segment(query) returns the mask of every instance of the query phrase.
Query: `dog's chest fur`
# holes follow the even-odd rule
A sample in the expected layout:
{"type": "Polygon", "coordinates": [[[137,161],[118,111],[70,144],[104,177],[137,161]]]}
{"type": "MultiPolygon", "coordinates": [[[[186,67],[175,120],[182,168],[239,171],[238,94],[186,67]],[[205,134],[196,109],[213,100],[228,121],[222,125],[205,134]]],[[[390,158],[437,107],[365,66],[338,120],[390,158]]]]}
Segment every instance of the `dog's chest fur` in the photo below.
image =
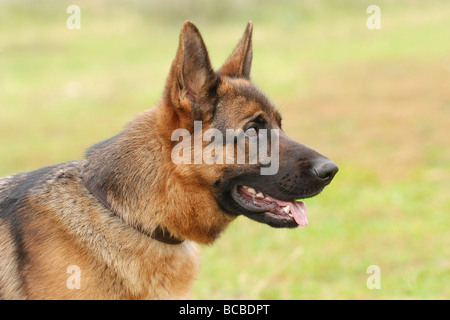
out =
{"type": "Polygon", "coordinates": [[[178,245],[164,244],[145,235],[128,225],[106,208],[86,189],[80,176],[82,161],[75,161],[41,169],[36,171],[0,179],[0,243],[2,260],[12,262],[0,268],[0,291],[4,298],[59,299],[141,299],[187,298],[198,268],[197,248],[194,242],[186,241],[178,245]],[[70,289],[67,282],[71,274],[67,273],[69,266],[77,266],[80,271],[80,289],[70,289]]]}

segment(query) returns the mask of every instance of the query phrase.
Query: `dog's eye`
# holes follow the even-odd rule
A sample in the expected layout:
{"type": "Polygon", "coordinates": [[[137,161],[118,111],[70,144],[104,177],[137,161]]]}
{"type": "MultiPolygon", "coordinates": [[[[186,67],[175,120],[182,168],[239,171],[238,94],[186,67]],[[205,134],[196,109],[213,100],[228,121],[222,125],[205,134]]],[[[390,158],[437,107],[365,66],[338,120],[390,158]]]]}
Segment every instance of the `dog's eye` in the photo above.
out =
{"type": "Polygon", "coordinates": [[[252,126],[248,128],[245,132],[246,135],[249,136],[256,136],[258,132],[257,131],[257,125],[252,125],[252,126]]]}

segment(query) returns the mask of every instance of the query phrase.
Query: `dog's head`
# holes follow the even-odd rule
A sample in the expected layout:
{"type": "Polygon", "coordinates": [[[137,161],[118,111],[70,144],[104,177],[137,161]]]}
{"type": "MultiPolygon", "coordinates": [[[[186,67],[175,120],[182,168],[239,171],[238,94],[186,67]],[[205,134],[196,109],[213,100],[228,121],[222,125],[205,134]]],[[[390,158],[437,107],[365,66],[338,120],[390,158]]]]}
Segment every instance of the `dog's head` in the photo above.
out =
{"type": "Polygon", "coordinates": [[[332,161],[311,148],[290,138],[283,132],[281,116],[274,104],[251,83],[250,78],[252,59],[252,23],[249,22],[242,38],[222,67],[216,72],[212,68],[206,47],[198,30],[191,22],[187,21],[183,25],[180,36],[179,47],[168,77],[159,114],[169,128],[166,132],[171,133],[165,140],[171,140],[172,152],[172,159],[179,174],[195,181],[202,189],[198,193],[207,192],[209,196],[205,197],[205,202],[208,206],[208,199],[213,199],[223,213],[230,216],[243,215],[260,222],[276,227],[294,227],[307,224],[306,208],[304,203],[296,200],[314,196],[321,192],[331,181],[339,169],[332,161]]]}

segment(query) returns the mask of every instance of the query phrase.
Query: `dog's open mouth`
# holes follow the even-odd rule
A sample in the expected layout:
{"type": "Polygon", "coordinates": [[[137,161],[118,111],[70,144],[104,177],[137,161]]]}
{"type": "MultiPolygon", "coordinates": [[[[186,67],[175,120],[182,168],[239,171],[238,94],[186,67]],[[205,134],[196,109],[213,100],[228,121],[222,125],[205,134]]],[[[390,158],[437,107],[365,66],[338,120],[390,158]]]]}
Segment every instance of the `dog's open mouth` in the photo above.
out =
{"type": "Polygon", "coordinates": [[[262,220],[269,220],[278,226],[294,227],[299,225],[305,227],[308,223],[306,206],[304,202],[295,200],[291,201],[282,201],[261,192],[250,187],[244,186],[235,186],[231,193],[234,200],[243,208],[251,212],[252,213],[251,218],[259,221],[262,220]],[[259,215],[264,215],[264,217],[260,217],[259,215]]]}

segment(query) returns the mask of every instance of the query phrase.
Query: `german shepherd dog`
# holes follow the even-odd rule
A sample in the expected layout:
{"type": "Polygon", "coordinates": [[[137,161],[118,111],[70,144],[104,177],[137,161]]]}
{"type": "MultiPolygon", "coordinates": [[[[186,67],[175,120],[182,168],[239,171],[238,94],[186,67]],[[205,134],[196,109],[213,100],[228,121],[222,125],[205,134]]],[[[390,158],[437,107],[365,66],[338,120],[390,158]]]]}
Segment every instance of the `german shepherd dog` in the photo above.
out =
{"type": "MultiPolygon", "coordinates": [[[[139,115],[117,135],[89,148],[83,160],[64,163],[0,179],[0,299],[187,299],[199,266],[197,244],[212,244],[231,221],[240,215],[274,227],[291,228],[307,224],[305,203],[297,200],[311,197],[321,192],[339,170],[336,164],[316,151],[287,137],[281,129],[281,117],[274,104],[250,82],[252,55],[252,22],[248,23],[243,37],[219,71],[213,71],[205,45],[198,30],[192,22],[186,20],[181,29],[178,49],[167,79],[162,98],[155,107],[139,115]],[[273,175],[262,175],[260,169],[267,165],[260,162],[252,163],[175,163],[171,157],[178,141],[171,135],[178,129],[192,133],[197,122],[202,124],[202,134],[212,127],[225,135],[227,129],[242,130],[244,137],[254,136],[264,130],[277,130],[279,168],[273,175]]],[[[208,140],[200,140],[202,151],[209,146],[208,140]]],[[[223,143],[222,147],[237,143],[237,138],[223,143]]],[[[271,137],[269,145],[276,143],[271,137]]]]}

